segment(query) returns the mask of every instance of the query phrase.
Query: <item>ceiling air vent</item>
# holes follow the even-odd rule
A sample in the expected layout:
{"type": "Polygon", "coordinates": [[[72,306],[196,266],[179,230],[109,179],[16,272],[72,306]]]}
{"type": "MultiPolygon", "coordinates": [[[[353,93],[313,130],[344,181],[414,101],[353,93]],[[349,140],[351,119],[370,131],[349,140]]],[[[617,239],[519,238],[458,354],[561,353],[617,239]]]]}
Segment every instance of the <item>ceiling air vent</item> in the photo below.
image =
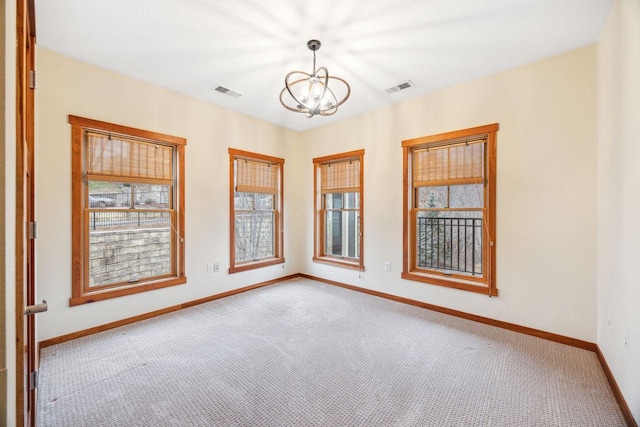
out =
{"type": "Polygon", "coordinates": [[[387,94],[391,94],[407,89],[411,87],[414,87],[414,84],[409,80],[407,80],[395,86],[394,86],[384,90],[387,94]]]}
{"type": "Polygon", "coordinates": [[[236,98],[241,96],[242,94],[238,92],[218,84],[211,89],[212,91],[216,91],[222,94],[223,94],[236,98]]]}

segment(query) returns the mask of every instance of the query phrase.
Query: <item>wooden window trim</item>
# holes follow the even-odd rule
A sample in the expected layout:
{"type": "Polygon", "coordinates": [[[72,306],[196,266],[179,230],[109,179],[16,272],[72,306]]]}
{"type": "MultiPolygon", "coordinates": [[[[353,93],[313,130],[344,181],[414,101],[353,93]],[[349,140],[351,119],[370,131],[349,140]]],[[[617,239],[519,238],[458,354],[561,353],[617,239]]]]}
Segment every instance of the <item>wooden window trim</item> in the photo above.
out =
{"type": "Polygon", "coordinates": [[[186,139],[145,130],[69,115],[67,121],[71,124],[72,146],[72,294],[68,304],[72,306],[104,300],[186,283],[185,263],[185,153],[186,139]],[[86,220],[84,210],[86,195],[86,187],[83,181],[84,165],[83,134],[85,130],[93,130],[118,134],[163,142],[174,147],[177,161],[175,174],[177,182],[177,198],[172,217],[178,216],[173,220],[180,237],[172,247],[172,274],[143,280],[136,284],[118,283],[88,289],[87,279],[89,272],[84,260],[88,259],[89,235],[85,229],[86,220]]]}
{"type": "Polygon", "coordinates": [[[364,158],[365,150],[362,149],[315,158],[313,159],[314,167],[314,254],[312,260],[315,262],[361,271],[365,271],[364,262],[364,158]],[[321,213],[322,200],[322,196],[319,179],[321,165],[340,162],[351,159],[357,159],[360,163],[359,192],[359,207],[360,227],[359,240],[360,256],[358,259],[352,258],[342,258],[331,255],[324,254],[324,219],[321,213]]]}
{"type": "Polygon", "coordinates": [[[229,224],[230,242],[230,267],[228,271],[231,274],[284,263],[284,229],[283,225],[284,191],[284,159],[237,149],[229,148],[228,151],[230,156],[229,173],[229,192],[230,220],[229,224]],[[234,201],[235,189],[234,163],[236,159],[244,159],[265,162],[279,165],[279,186],[276,203],[274,242],[274,251],[276,256],[257,261],[245,261],[236,263],[235,258],[235,205],[234,201]]]}
{"type": "Polygon", "coordinates": [[[493,296],[498,296],[496,281],[496,154],[497,133],[499,129],[498,123],[402,141],[403,155],[403,269],[401,275],[403,279],[411,280],[493,296]],[[412,150],[419,147],[437,143],[475,136],[486,133],[486,175],[488,182],[484,187],[484,195],[487,227],[483,229],[483,240],[484,244],[483,257],[483,262],[487,269],[486,277],[480,280],[462,275],[447,275],[429,270],[415,268],[413,261],[415,244],[415,237],[414,222],[412,217],[413,197],[413,187],[411,169],[412,150]]]}

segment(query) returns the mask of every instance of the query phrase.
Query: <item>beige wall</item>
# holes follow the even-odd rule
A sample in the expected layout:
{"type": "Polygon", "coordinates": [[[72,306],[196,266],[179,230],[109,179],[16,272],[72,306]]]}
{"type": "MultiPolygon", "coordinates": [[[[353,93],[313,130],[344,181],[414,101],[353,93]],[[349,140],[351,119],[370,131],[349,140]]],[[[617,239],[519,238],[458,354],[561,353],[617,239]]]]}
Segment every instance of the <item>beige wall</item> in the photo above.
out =
{"type": "Polygon", "coordinates": [[[313,199],[312,158],[357,149],[365,148],[364,165],[365,201],[364,205],[365,273],[360,278],[358,272],[312,262],[313,246],[311,238],[301,242],[302,272],[463,311],[594,342],[596,337],[596,47],[590,46],[522,67],[416,98],[306,132],[302,155],[302,223],[308,236],[313,236],[313,199]],[[402,140],[472,127],[499,122],[497,173],[497,279],[499,297],[495,298],[401,279],[402,243],[402,140]],[[384,271],[384,261],[391,262],[391,272],[384,271]]]}
{"type": "Polygon", "coordinates": [[[38,220],[37,267],[38,299],[47,299],[50,311],[38,317],[38,339],[42,340],[263,281],[299,272],[295,232],[298,228],[297,217],[289,213],[296,210],[298,195],[298,172],[296,161],[299,135],[291,131],[149,84],[79,62],[39,47],[37,55],[39,77],[36,105],[37,134],[36,147],[36,215],[38,220]],[[71,295],[71,202],[70,169],[71,151],[70,126],[66,121],[70,114],[187,138],[186,159],[186,266],[187,284],[70,308],[67,301],[71,295]],[[285,264],[229,275],[229,214],[228,151],[229,147],[285,158],[285,264]],[[221,262],[221,272],[206,273],[206,263],[221,262]]]}
{"type": "Polygon", "coordinates": [[[598,120],[599,130],[598,153],[598,308],[597,341],[636,420],[640,421],[640,291],[637,268],[640,258],[640,142],[640,0],[618,0],[612,9],[598,45],[598,120]],[[625,347],[625,334],[629,344],[625,347]]]}
{"type": "Polygon", "coordinates": [[[16,405],[15,396],[15,359],[15,258],[15,168],[15,140],[16,134],[15,117],[16,21],[16,2],[0,0],[0,78],[0,257],[0,342],[2,347],[0,361],[0,425],[12,426],[16,425],[15,410],[16,405]]]}

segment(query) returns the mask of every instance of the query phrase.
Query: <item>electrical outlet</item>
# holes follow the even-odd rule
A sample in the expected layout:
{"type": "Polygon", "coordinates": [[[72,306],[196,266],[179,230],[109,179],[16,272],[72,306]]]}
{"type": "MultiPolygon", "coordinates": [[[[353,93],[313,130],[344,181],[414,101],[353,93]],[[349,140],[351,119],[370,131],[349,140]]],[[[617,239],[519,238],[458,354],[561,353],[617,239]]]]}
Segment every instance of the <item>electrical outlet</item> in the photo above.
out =
{"type": "Polygon", "coordinates": [[[391,271],[391,263],[389,262],[385,262],[384,265],[384,270],[387,271],[391,271]]]}
{"type": "Polygon", "coordinates": [[[364,281],[365,277],[363,272],[358,272],[358,278],[360,281],[364,281]]]}
{"type": "Polygon", "coordinates": [[[207,266],[207,273],[212,273],[214,270],[214,264],[212,263],[208,263],[207,266]]]}
{"type": "Polygon", "coordinates": [[[215,272],[219,272],[220,268],[220,264],[219,262],[215,262],[213,265],[213,271],[215,272]]]}

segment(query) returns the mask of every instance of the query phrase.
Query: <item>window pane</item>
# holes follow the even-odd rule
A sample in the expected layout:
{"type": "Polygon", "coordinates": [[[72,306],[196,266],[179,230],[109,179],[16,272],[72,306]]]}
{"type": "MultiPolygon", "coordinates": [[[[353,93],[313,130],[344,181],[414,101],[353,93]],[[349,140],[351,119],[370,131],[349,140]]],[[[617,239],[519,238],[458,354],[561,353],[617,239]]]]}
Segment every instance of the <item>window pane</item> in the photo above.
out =
{"type": "Polygon", "coordinates": [[[343,193],[329,193],[324,195],[325,201],[325,208],[328,209],[339,209],[343,208],[343,193]]]}
{"type": "Polygon", "coordinates": [[[134,192],[134,208],[139,209],[169,209],[171,205],[170,200],[170,187],[165,185],[152,185],[134,184],[132,185],[134,192]]]}
{"type": "Polygon", "coordinates": [[[358,192],[350,192],[348,193],[329,193],[324,195],[325,209],[341,209],[345,208],[352,209],[359,209],[360,199],[358,192]]]}
{"type": "Polygon", "coordinates": [[[476,211],[420,211],[417,216],[416,233],[416,243],[417,267],[442,271],[483,276],[483,258],[482,254],[483,224],[482,212],[476,211]]]}
{"type": "Polygon", "coordinates": [[[422,208],[444,208],[448,207],[447,196],[447,186],[435,186],[433,187],[421,187],[417,188],[417,207],[422,208]]]}
{"type": "Polygon", "coordinates": [[[256,193],[235,192],[234,197],[234,205],[235,209],[248,210],[252,210],[254,207],[254,194],[256,193]]]}
{"type": "Polygon", "coordinates": [[[166,185],[158,185],[136,184],[121,182],[99,181],[89,181],[89,199],[88,197],[89,208],[131,208],[133,202],[133,207],[137,209],[168,209],[171,207],[170,192],[170,186],[166,185]]]}
{"type": "Polygon", "coordinates": [[[482,184],[472,184],[470,185],[460,185],[450,186],[450,208],[480,208],[484,207],[484,190],[482,184]]]}
{"type": "Polygon", "coordinates": [[[105,208],[122,206],[124,204],[126,207],[127,200],[127,196],[124,191],[122,183],[95,181],[89,181],[89,187],[88,185],[89,195],[88,200],[89,208],[105,208]]]}
{"type": "Polygon", "coordinates": [[[275,197],[273,194],[234,192],[234,208],[240,210],[251,210],[255,209],[259,210],[264,209],[269,210],[273,210],[275,205],[275,197]]]}
{"type": "Polygon", "coordinates": [[[344,195],[345,204],[345,208],[350,208],[355,209],[359,208],[359,193],[355,192],[352,192],[348,193],[343,193],[344,195]]]}
{"type": "Polygon", "coordinates": [[[113,283],[132,282],[152,277],[166,275],[171,273],[171,243],[172,237],[170,212],[152,212],[139,210],[128,212],[90,211],[88,224],[89,232],[89,286],[96,286],[113,283]]]}
{"type": "Polygon", "coordinates": [[[275,256],[274,233],[274,227],[275,215],[273,211],[236,211],[235,216],[235,262],[248,261],[252,261],[275,256]]]}
{"type": "Polygon", "coordinates": [[[270,210],[274,209],[274,198],[275,198],[273,194],[257,193],[255,195],[255,209],[265,209],[270,210]]]}
{"type": "Polygon", "coordinates": [[[348,228],[345,232],[347,239],[347,256],[351,258],[359,258],[359,247],[357,246],[358,240],[357,238],[359,234],[359,212],[353,211],[349,211],[342,213],[346,215],[347,219],[348,228]]]}
{"type": "Polygon", "coordinates": [[[325,254],[342,257],[359,258],[360,254],[359,242],[360,224],[359,212],[355,211],[329,211],[325,213],[325,254]]]}
{"type": "Polygon", "coordinates": [[[338,211],[326,212],[325,225],[325,253],[328,255],[342,256],[343,249],[342,230],[342,212],[338,211]]]}

